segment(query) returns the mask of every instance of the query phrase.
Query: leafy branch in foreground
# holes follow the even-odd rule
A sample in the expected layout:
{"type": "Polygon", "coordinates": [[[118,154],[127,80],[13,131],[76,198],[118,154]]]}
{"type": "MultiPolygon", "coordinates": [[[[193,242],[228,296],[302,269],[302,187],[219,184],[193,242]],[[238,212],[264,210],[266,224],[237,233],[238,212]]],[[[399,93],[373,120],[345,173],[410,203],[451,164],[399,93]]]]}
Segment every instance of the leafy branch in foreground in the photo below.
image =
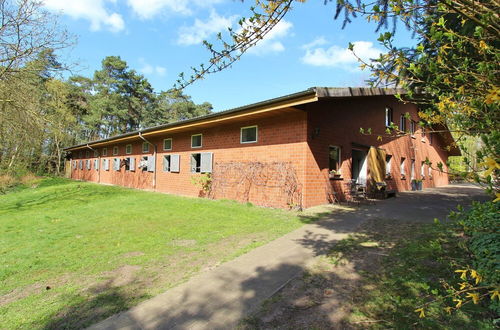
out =
{"type": "Polygon", "coordinates": [[[303,2],[306,0],[280,0],[276,1],[256,0],[255,5],[250,8],[252,15],[249,19],[242,17],[238,22],[239,28],[235,30],[229,26],[228,31],[230,40],[224,40],[222,33],[217,33],[217,40],[220,44],[218,49],[211,43],[206,40],[202,42],[210,53],[209,64],[202,64],[198,67],[191,67],[192,73],[188,78],[184,73],[179,74],[179,78],[175,84],[174,89],[183,89],[209,74],[219,72],[229,67],[235,62],[250,48],[254,46],[268,34],[282,19],[289,11],[293,2],[303,2]]]}

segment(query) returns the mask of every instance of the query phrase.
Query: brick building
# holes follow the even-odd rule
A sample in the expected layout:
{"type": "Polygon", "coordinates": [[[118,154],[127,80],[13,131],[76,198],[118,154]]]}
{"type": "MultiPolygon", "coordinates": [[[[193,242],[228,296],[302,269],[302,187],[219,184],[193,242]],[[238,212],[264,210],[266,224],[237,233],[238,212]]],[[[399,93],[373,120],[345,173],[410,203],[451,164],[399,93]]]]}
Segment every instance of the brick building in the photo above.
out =
{"type": "Polygon", "coordinates": [[[418,125],[418,110],[416,105],[399,102],[394,95],[400,91],[393,89],[367,88],[321,88],[317,87],[293,94],[197,118],[150,128],[67,148],[71,162],[71,178],[76,179],[182,195],[232,199],[272,207],[307,207],[350,198],[355,187],[360,187],[370,193],[410,190],[413,180],[422,181],[423,188],[448,185],[446,161],[448,156],[460,154],[450,134],[444,127],[435,127],[427,131],[418,125]],[[380,138],[392,122],[409,134],[394,134],[380,138]],[[365,128],[364,135],[359,128],[365,128]],[[369,128],[373,134],[366,134],[369,128]]]}

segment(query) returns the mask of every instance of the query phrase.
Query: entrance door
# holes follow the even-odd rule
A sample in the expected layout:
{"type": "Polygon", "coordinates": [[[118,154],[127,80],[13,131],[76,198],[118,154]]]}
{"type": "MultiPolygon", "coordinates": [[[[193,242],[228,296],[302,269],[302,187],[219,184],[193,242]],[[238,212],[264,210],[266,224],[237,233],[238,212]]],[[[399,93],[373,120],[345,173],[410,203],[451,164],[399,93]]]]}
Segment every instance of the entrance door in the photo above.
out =
{"type": "Polygon", "coordinates": [[[367,177],[367,152],[359,150],[353,149],[352,152],[352,179],[357,181],[355,182],[362,185],[366,185],[367,177]]]}

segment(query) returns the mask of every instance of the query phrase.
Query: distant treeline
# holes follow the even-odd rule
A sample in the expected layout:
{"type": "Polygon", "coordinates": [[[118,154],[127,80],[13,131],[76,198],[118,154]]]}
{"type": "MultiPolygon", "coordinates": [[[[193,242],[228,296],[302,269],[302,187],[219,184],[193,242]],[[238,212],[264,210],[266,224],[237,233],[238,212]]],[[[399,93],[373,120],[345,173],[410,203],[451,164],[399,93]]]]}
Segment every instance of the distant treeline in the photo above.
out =
{"type": "Polygon", "coordinates": [[[64,147],[83,142],[107,137],[147,127],[186,119],[210,113],[212,109],[211,103],[196,104],[191,101],[190,97],[174,91],[155,92],[151,85],[145,77],[127,66],[126,62],[116,55],[104,58],[100,70],[95,71],[93,77],[72,76],[65,80],[56,78],[54,73],[60,71],[61,66],[52,50],[44,50],[34,59],[7,75],[0,81],[0,172],[12,173],[30,171],[41,173],[60,173],[63,169],[64,147]]]}

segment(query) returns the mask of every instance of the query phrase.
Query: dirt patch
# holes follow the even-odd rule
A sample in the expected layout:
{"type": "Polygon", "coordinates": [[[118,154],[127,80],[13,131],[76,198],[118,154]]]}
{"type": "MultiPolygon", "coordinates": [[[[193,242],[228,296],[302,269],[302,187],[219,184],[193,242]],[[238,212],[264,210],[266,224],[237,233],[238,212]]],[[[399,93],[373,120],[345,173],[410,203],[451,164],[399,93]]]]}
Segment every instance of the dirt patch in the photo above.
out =
{"type": "Polygon", "coordinates": [[[143,252],[139,251],[131,251],[133,252],[128,252],[123,254],[122,257],[125,258],[130,258],[134,257],[143,256],[144,254],[143,252]]]}
{"type": "Polygon", "coordinates": [[[40,292],[44,289],[44,285],[40,283],[34,283],[34,284],[26,286],[22,288],[17,288],[10,292],[4,295],[0,296],[0,306],[6,305],[29,296],[40,292]]]}
{"type": "Polygon", "coordinates": [[[112,271],[105,272],[101,275],[107,279],[89,288],[89,291],[94,294],[98,294],[103,292],[112,288],[122,287],[132,283],[136,278],[135,273],[141,269],[142,267],[134,265],[124,265],[112,271]]]}
{"type": "Polygon", "coordinates": [[[173,240],[168,243],[169,244],[174,246],[178,246],[185,247],[192,246],[196,245],[197,241],[195,240],[173,240]]]}

